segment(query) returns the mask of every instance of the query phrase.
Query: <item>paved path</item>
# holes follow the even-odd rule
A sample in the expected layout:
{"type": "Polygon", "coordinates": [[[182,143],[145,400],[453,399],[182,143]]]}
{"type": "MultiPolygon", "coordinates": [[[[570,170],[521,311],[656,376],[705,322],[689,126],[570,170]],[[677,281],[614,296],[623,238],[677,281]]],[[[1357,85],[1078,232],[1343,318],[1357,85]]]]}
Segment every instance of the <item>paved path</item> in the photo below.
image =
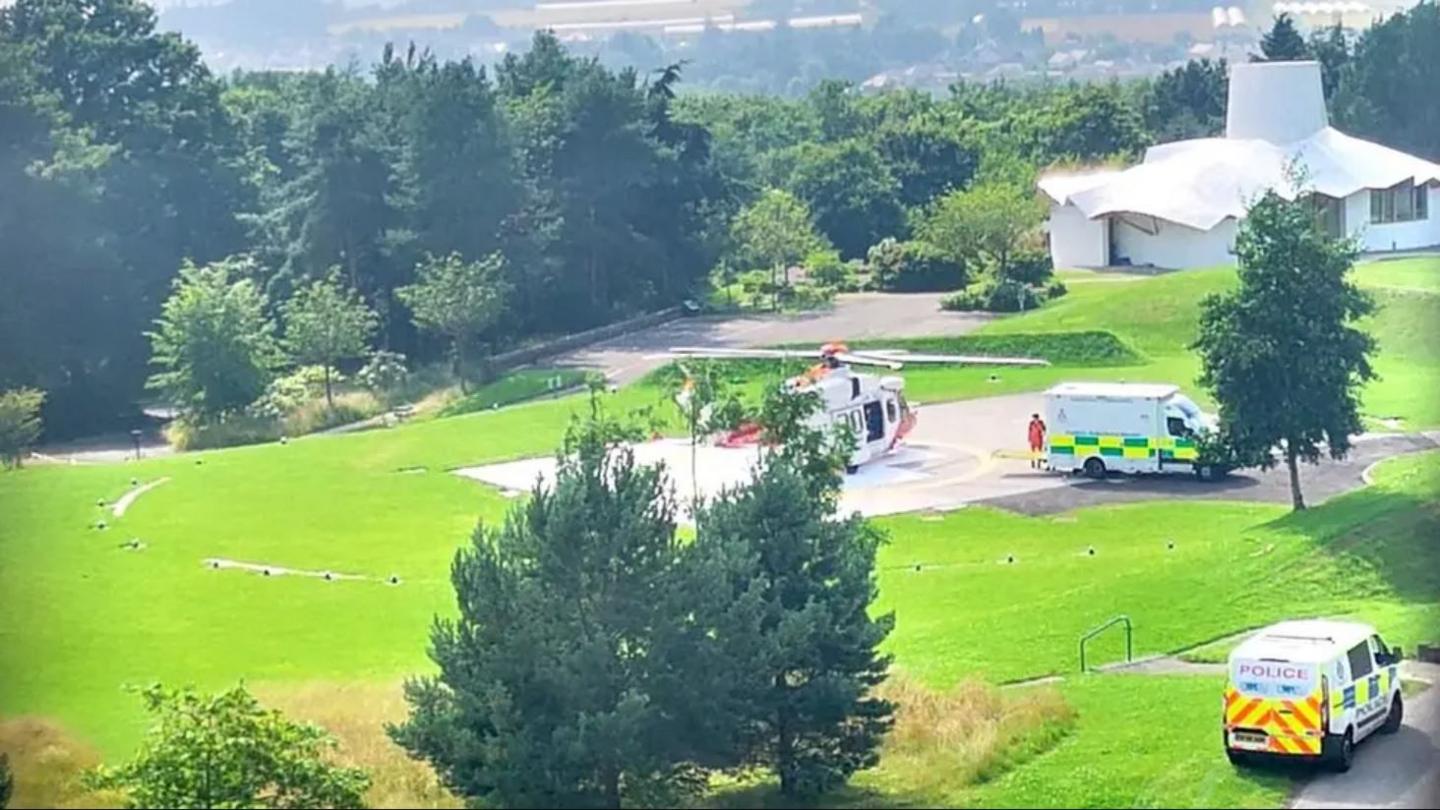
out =
{"type": "Polygon", "coordinates": [[[795,342],[821,344],[828,341],[888,337],[900,338],[966,334],[991,318],[981,313],[947,312],[939,309],[940,293],[907,294],[861,293],[838,296],[832,308],[795,314],[760,314],[740,316],[705,316],[681,318],[653,328],[621,336],[567,353],[549,361],[556,364],[604,370],[616,384],[628,384],[665,363],[665,359],[651,356],[676,346],[730,347],[764,346],[795,342]]]}
{"type": "MultiPolygon", "coordinates": [[[[995,452],[1021,447],[1028,415],[1043,408],[1041,393],[999,396],[919,407],[918,425],[907,444],[930,453],[930,459],[916,470],[928,476],[923,482],[899,484],[888,497],[905,500],[910,508],[953,508],[974,502],[1031,515],[1052,514],[1101,504],[1175,499],[1234,500],[1288,504],[1290,499],[1288,473],[1282,469],[1242,471],[1215,482],[1204,482],[1187,475],[1113,476],[1099,481],[1031,469],[1027,460],[996,458],[995,452]]],[[[1361,437],[1346,460],[1302,466],[1301,480],[1309,505],[1365,485],[1363,475],[1375,463],[1391,456],[1440,447],[1440,436],[1427,434],[1361,437]]],[[[875,512],[901,511],[892,507],[875,512]]]]}
{"type": "MultiPolygon", "coordinates": [[[[1346,774],[1318,773],[1296,793],[1291,806],[1297,808],[1431,808],[1440,807],[1440,688],[1432,687],[1405,700],[1405,724],[1396,734],[1372,736],[1357,746],[1353,768],[1346,774]]],[[[1440,677],[1440,666],[1422,665],[1433,678],[1440,677]]]]}

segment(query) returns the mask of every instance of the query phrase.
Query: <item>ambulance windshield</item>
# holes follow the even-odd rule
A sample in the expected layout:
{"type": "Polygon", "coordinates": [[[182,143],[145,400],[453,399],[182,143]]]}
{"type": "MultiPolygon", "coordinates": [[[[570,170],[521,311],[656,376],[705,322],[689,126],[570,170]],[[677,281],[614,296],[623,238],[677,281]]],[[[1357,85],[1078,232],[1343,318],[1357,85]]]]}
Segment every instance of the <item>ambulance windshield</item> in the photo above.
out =
{"type": "Polygon", "coordinates": [[[1171,398],[1170,403],[1188,419],[1195,419],[1201,415],[1201,411],[1195,403],[1183,395],[1176,395],[1171,398]]]}

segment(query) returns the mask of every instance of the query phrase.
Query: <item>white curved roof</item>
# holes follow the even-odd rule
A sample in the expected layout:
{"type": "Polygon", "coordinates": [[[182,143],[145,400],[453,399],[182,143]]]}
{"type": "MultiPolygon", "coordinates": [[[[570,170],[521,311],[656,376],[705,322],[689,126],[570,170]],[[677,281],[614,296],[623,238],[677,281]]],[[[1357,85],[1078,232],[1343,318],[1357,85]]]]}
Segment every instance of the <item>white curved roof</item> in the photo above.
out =
{"type": "Polygon", "coordinates": [[[1364,189],[1388,188],[1408,179],[1416,183],[1440,182],[1440,165],[1346,134],[1328,126],[1321,95],[1319,66],[1316,62],[1242,63],[1232,67],[1226,137],[1187,140],[1150,147],[1142,163],[1123,171],[1048,175],[1040,180],[1039,188],[1059,204],[1072,203],[1088,218],[1127,213],[1151,216],[1206,231],[1225,219],[1242,217],[1249,201],[1271,188],[1289,198],[1297,192],[1288,174],[1292,165],[1303,173],[1301,188],[1341,199],[1364,189]]]}

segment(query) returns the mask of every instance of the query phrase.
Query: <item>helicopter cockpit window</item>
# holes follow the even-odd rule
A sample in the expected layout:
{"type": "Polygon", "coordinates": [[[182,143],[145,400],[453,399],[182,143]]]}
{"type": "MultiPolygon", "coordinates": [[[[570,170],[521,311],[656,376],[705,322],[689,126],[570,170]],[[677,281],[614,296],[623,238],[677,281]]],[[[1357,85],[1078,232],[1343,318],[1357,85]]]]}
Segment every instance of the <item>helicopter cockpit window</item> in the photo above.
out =
{"type": "Polygon", "coordinates": [[[887,400],[885,404],[886,415],[889,422],[892,423],[896,422],[898,418],[898,409],[894,400],[887,400]]]}

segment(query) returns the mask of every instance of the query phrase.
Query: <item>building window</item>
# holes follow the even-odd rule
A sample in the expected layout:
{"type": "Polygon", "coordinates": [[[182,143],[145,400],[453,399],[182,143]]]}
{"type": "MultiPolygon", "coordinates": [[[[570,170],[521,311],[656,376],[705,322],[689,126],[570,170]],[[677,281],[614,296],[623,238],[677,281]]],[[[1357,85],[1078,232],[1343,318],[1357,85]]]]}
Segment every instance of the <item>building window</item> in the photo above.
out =
{"type": "Polygon", "coordinates": [[[1392,188],[1370,191],[1370,222],[1376,224],[1403,222],[1428,219],[1428,191],[1425,185],[1417,186],[1410,181],[1405,181],[1392,188]]]}
{"type": "Polygon", "coordinates": [[[1340,238],[1345,236],[1344,199],[1337,198],[1315,193],[1308,198],[1321,229],[1329,236],[1333,238],[1340,238]]]}

